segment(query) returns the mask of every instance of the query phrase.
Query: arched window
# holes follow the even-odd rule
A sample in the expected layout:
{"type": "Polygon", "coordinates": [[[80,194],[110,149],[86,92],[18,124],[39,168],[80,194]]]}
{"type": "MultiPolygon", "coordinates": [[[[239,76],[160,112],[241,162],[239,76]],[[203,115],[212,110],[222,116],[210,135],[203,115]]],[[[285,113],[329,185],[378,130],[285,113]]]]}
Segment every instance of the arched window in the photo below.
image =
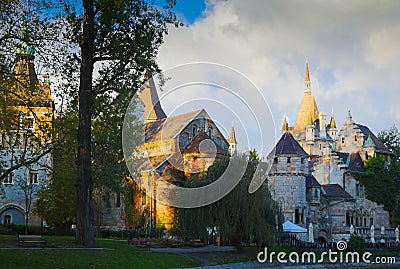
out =
{"type": "Polygon", "coordinates": [[[7,214],[6,213],[3,217],[3,224],[11,224],[12,223],[11,220],[11,215],[7,214]]]}
{"type": "Polygon", "coordinates": [[[196,136],[197,132],[197,127],[195,124],[192,128],[192,137],[194,138],[196,136]]]}
{"type": "Polygon", "coordinates": [[[345,142],[345,138],[343,136],[341,140],[342,140],[342,144],[343,143],[345,142]]]}
{"type": "Polygon", "coordinates": [[[208,129],[208,136],[211,137],[212,137],[213,129],[214,128],[210,127],[208,129]]]}
{"type": "Polygon", "coordinates": [[[294,219],[295,223],[295,224],[299,224],[300,222],[300,216],[299,209],[295,209],[295,221],[294,219]]]}

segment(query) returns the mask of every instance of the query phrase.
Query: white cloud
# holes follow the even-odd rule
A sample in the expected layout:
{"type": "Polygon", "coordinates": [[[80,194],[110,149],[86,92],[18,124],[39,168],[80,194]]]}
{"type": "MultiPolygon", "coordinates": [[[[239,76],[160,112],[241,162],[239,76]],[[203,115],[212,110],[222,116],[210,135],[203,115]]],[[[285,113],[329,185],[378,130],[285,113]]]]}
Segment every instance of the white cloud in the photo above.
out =
{"type": "MultiPolygon", "coordinates": [[[[293,124],[303,93],[305,56],[309,56],[309,60],[313,92],[316,97],[319,109],[329,115],[333,106],[338,124],[343,123],[347,110],[351,109],[354,121],[368,125],[375,131],[390,127],[394,123],[400,127],[399,117],[400,111],[398,90],[400,85],[400,16],[400,1],[315,1],[265,1],[261,0],[245,1],[240,0],[220,1],[207,1],[207,8],[203,17],[188,27],[171,28],[165,43],[160,49],[159,62],[162,68],[166,69],[176,65],[190,62],[207,61],[219,63],[232,67],[247,76],[261,90],[271,107],[279,130],[283,114],[287,114],[293,124]]],[[[231,117],[224,115],[211,115],[220,118],[219,121],[232,123],[231,117]]],[[[193,92],[188,94],[182,93],[178,99],[182,102],[193,97],[193,92]]],[[[205,82],[210,74],[204,72],[205,82]]],[[[260,110],[268,108],[262,107],[255,107],[260,110]]]]}

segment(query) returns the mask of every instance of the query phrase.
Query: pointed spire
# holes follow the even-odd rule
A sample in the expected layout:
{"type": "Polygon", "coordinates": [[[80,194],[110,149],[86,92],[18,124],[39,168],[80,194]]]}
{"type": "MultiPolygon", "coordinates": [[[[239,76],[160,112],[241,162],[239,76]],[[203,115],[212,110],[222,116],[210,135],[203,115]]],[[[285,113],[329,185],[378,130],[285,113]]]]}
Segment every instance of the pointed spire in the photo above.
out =
{"type": "Polygon", "coordinates": [[[143,90],[139,93],[139,97],[144,104],[145,108],[144,116],[146,122],[156,121],[160,119],[167,118],[167,117],[161,106],[157,91],[152,75],[151,71],[146,71],[145,78],[145,82],[143,86],[143,90]]]}
{"type": "Polygon", "coordinates": [[[346,124],[350,124],[353,123],[352,117],[350,113],[350,111],[349,109],[346,117],[346,124]]]}
{"type": "Polygon", "coordinates": [[[282,123],[281,133],[283,133],[287,131],[288,131],[288,123],[287,118],[288,117],[284,116],[283,125],[282,123]]]}
{"type": "Polygon", "coordinates": [[[229,136],[230,143],[238,144],[237,143],[235,132],[234,125],[232,124],[230,132],[230,138],[229,136]]]}
{"type": "Polygon", "coordinates": [[[334,119],[334,115],[332,112],[332,114],[329,126],[330,129],[336,129],[337,127],[336,126],[335,117],[334,119]]]}
{"type": "Polygon", "coordinates": [[[309,71],[308,61],[308,57],[306,57],[306,63],[305,80],[305,92],[311,92],[311,85],[309,71]]]}

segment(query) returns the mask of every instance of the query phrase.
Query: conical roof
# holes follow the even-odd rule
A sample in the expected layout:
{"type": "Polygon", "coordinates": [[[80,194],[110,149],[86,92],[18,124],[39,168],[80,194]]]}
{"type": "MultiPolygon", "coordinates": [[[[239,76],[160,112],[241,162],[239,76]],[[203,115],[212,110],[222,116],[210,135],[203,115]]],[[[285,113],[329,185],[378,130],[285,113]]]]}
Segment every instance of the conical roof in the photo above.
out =
{"type": "Polygon", "coordinates": [[[289,156],[293,155],[298,156],[303,156],[307,157],[308,155],[301,146],[294,138],[290,132],[285,132],[280,139],[274,148],[273,151],[271,151],[270,155],[278,156],[282,155],[285,156],[289,156]]]}

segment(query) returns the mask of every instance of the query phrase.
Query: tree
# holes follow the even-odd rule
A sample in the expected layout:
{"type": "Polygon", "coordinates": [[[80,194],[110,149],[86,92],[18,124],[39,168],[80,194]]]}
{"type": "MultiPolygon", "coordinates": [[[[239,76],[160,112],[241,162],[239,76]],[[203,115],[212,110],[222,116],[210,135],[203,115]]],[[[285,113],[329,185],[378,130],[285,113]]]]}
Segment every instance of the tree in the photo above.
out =
{"type": "MultiPolygon", "coordinates": [[[[178,210],[179,220],[177,225],[186,240],[190,239],[201,238],[207,242],[210,231],[216,229],[221,237],[227,239],[236,246],[239,251],[241,250],[243,241],[256,241],[259,245],[266,244],[274,244],[276,236],[276,228],[282,217],[278,205],[271,197],[267,183],[265,183],[255,192],[249,195],[248,188],[258,164],[258,160],[250,160],[244,175],[240,182],[230,193],[220,200],[212,204],[198,208],[178,210]]],[[[192,187],[211,183],[217,179],[226,169],[229,159],[223,159],[215,162],[209,169],[206,177],[197,181],[193,181],[187,184],[192,187]]],[[[238,156],[230,160],[234,162],[239,160],[235,160],[235,158],[248,158],[243,156],[238,156]]]]}
{"type": "Polygon", "coordinates": [[[400,135],[399,131],[395,125],[394,125],[388,130],[384,130],[378,133],[378,137],[388,148],[393,154],[395,154],[397,161],[400,161],[400,135]]]}
{"type": "Polygon", "coordinates": [[[116,96],[129,101],[140,87],[139,82],[146,69],[159,70],[155,61],[158,48],[163,41],[163,37],[167,32],[167,23],[175,23],[176,19],[171,11],[175,1],[168,1],[164,9],[159,9],[143,0],[124,0],[120,1],[90,0],[83,0],[83,15],[76,11],[74,7],[69,9],[68,20],[69,24],[68,33],[71,43],[79,46],[80,54],[72,52],[66,73],[72,95],[78,101],[79,111],[78,140],[78,178],[76,184],[77,212],[77,226],[76,237],[78,244],[94,246],[92,193],[93,185],[92,162],[92,115],[106,114],[107,112],[97,110],[104,100],[113,100],[116,96]],[[79,77],[79,95],[75,95],[77,86],[71,78],[79,77]],[[79,74],[73,71],[79,69],[79,74]],[[96,76],[92,75],[96,69],[96,76]]]}

